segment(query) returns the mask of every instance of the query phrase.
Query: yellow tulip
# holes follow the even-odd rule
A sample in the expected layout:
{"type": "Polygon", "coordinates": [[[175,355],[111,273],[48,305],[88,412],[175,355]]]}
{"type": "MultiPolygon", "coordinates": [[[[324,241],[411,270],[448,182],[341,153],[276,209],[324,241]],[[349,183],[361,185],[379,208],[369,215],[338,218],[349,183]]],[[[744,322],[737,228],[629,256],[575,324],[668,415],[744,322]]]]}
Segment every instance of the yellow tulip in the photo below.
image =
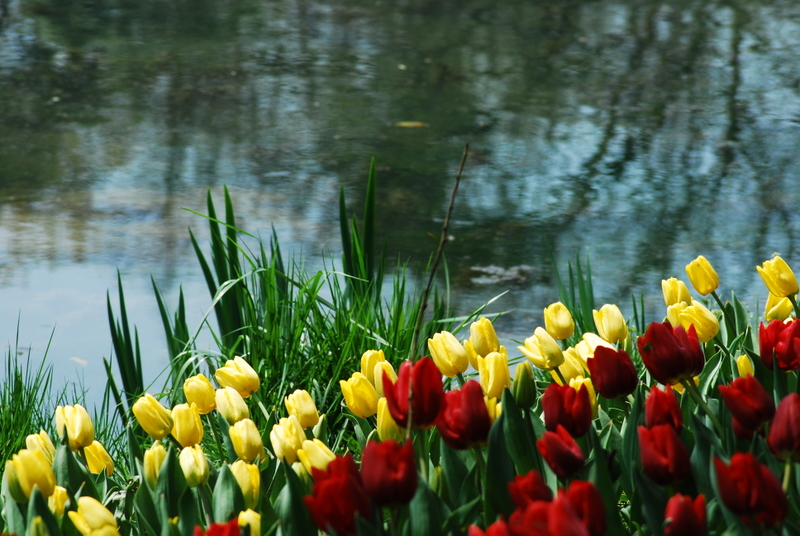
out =
{"type": "Polygon", "coordinates": [[[238,457],[248,463],[251,463],[259,457],[263,459],[265,456],[263,442],[260,434],[254,422],[249,419],[242,419],[229,428],[229,432],[230,438],[235,451],[238,457]]]}
{"type": "Polygon", "coordinates": [[[43,452],[38,450],[31,450],[23,449],[13,455],[11,460],[6,461],[4,476],[9,490],[14,500],[19,503],[27,502],[34,487],[38,487],[44,497],[52,496],[55,486],[55,475],[43,452]]]}
{"type": "Polygon", "coordinates": [[[716,272],[710,263],[705,257],[701,255],[686,265],[686,271],[691,283],[697,292],[703,296],[707,295],[717,289],[719,285],[719,278],[716,272]]]}
{"type": "Polygon", "coordinates": [[[789,318],[793,310],[793,305],[788,297],[780,297],[769,292],[765,306],[765,311],[764,315],[767,322],[776,319],[781,320],[785,320],[789,318]]]}
{"type": "Polygon", "coordinates": [[[178,404],[173,408],[172,413],[174,423],[172,431],[172,435],[182,447],[188,447],[201,443],[203,438],[203,427],[196,404],[192,403],[190,404],[178,404]]]}
{"type": "Polygon", "coordinates": [[[662,291],[665,304],[668,307],[674,304],[683,302],[690,303],[692,299],[688,288],[684,282],[676,278],[672,277],[666,280],[662,280],[662,291]]]}
{"type": "Polygon", "coordinates": [[[346,403],[351,412],[356,415],[363,418],[367,418],[375,414],[377,410],[377,405],[378,395],[371,381],[363,374],[355,371],[348,381],[340,380],[340,386],[346,403]]]}
{"type": "Polygon", "coordinates": [[[596,416],[597,414],[597,398],[596,393],[590,378],[581,377],[577,377],[569,380],[569,385],[577,391],[582,386],[587,390],[589,395],[589,399],[593,409],[593,415],[596,416]]]}
{"type": "Polygon", "coordinates": [[[551,370],[561,365],[564,361],[563,352],[554,338],[543,328],[537,327],[532,336],[525,339],[524,346],[518,346],[518,349],[531,361],[534,366],[543,370],[551,370]]]}
{"type": "MultiPolygon", "coordinates": [[[[570,347],[563,352],[564,362],[557,368],[563,377],[565,381],[569,382],[573,378],[585,376],[587,368],[586,364],[578,352],[574,347],[570,347]]],[[[561,378],[554,368],[549,372],[554,381],[559,384],[562,384],[561,378]]]]}
{"type": "Polygon", "coordinates": [[[160,471],[167,455],[167,451],[160,441],[155,441],[151,448],[146,451],[145,450],[143,464],[144,476],[145,479],[152,489],[155,489],[160,471]]]}
{"type": "Polygon", "coordinates": [[[29,450],[39,450],[44,454],[50,465],[52,465],[55,454],[55,447],[48,433],[44,430],[40,430],[39,434],[31,434],[26,437],[26,448],[29,450]]]}
{"type": "Polygon", "coordinates": [[[233,387],[244,398],[250,397],[252,393],[258,391],[260,384],[260,379],[254,369],[240,356],[236,356],[233,360],[228,360],[224,367],[219,368],[215,373],[215,377],[218,383],[224,387],[233,387]]]}
{"type": "Polygon", "coordinates": [[[185,397],[188,404],[194,403],[197,407],[198,411],[201,415],[207,414],[214,410],[216,406],[215,395],[215,389],[209,380],[202,374],[198,374],[185,380],[183,387],[185,397]]]}
{"type": "Polygon", "coordinates": [[[377,393],[380,397],[384,396],[383,383],[383,378],[384,374],[387,375],[393,384],[397,382],[397,375],[392,365],[387,361],[383,361],[375,364],[373,375],[373,382],[377,393]]]}
{"type": "Polygon", "coordinates": [[[87,496],[82,496],[77,501],[77,511],[68,511],[69,517],[76,529],[84,536],[119,536],[118,526],[115,517],[104,505],[94,498],[87,496]]]}
{"type": "Polygon", "coordinates": [[[667,307],[667,319],[671,325],[674,327],[682,325],[680,315],[682,311],[689,307],[689,303],[685,302],[679,302],[674,304],[667,307]]]}
{"type": "Polygon", "coordinates": [[[219,413],[223,416],[230,425],[245,418],[249,418],[249,410],[242,396],[233,387],[225,387],[217,390],[215,394],[216,408],[219,413]]]}
{"type": "Polygon", "coordinates": [[[484,396],[484,401],[486,405],[488,413],[492,422],[493,422],[501,415],[502,411],[502,404],[498,398],[484,396]]]}
{"type": "Polygon", "coordinates": [[[260,536],[261,532],[261,515],[251,509],[247,509],[247,510],[240,512],[238,516],[238,525],[240,529],[246,527],[250,527],[250,536],[260,536]]]}
{"type": "Polygon", "coordinates": [[[598,335],[592,332],[585,332],[582,337],[582,340],[577,343],[574,348],[582,360],[582,367],[587,368],[586,361],[593,357],[595,351],[598,346],[604,346],[608,348],[615,349],[613,345],[598,335]]]}
{"type": "Polygon", "coordinates": [[[484,357],[493,352],[502,352],[499,340],[492,323],[488,318],[482,317],[470,325],[470,338],[465,342],[464,346],[467,351],[468,356],[471,366],[477,370],[477,357],[484,357]]]}
{"type": "Polygon", "coordinates": [[[571,314],[567,307],[562,302],[555,302],[544,309],[545,330],[553,337],[558,340],[565,340],[572,336],[574,332],[574,322],[571,314]]]}
{"type": "Polygon", "coordinates": [[[510,387],[510,374],[507,359],[507,357],[499,352],[491,352],[485,357],[478,357],[478,369],[480,377],[480,383],[485,395],[492,397],[501,397],[504,389],[510,387]]]}
{"type": "Polygon", "coordinates": [[[516,405],[521,408],[526,409],[532,408],[536,401],[537,393],[535,379],[532,369],[531,363],[527,361],[523,361],[516,366],[515,377],[512,387],[512,392],[516,405]]]}
{"type": "Polygon", "coordinates": [[[611,343],[619,343],[625,340],[628,335],[628,329],[624,318],[618,306],[611,304],[605,304],[599,310],[593,310],[593,316],[598,334],[605,340],[611,343]]]}
{"type": "Polygon", "coordinates": [[[191,489],[204,484],[208,481],[210,471],[208,461],[200,444],[192,446],[188,446],[182,449],[179,455],[179,463],[188,485],[191,489]]]}
{"type": "Polygon", "coordinates": [[[757,269],[769,291],[773,294],[780,297],[787,297],[798,293],[798,282],[796,277],[792,270],[784,260],[780,256],[776,256],[772,259],[764,262],[762,266],[757,266],[757,269]]]}
{"type": "Polygon", "coordinates": [[[305,434],[299,421],[296,416],[291,415],[287,418],[281,418],[279,423],[275,424],[270,434],[270,441],[276,457],[281,460],[291,464],[297,460],[297,452],[302,446],[303,442],[306,438],[305,434]]]}
{"type": "Polygon", "coordinates": [[[48,499],[48,506],[49,508],[56,518],[60,518],[65,511],[66,503],[69,499],[69,495],[65,487],[55,485],[53,493],[48,499]]]}
{"type": "Polygon", "coordinates": [[[691,325],[694,325],[698,339],[702,343],[709,341],[718,333],[720,328],[719,321],[715,315],[700,302],[693,300],[691,305],[682,310],[679,314],[680,323],[687,331],[691,325]]]}
{"type": "Polygon", "coordinates": [[[229,466],[232,473],[236,479],[244,498],[245,507],[249,509],[257,508],[260,495],[260,473],[256,465],[247,463],[241,460],[238,460],[229,466]]]}
{"type": "Polygon", "coordinates": [[[302,444],[302,448],[298,450],[297,454],[299,459],[303,465],[304,469],[310,474],[312,474],[312,467],[322,470],[326,470],[329,463],[336,458],[335,454],[320,440],[316,438],[312,440],[304,440],[302,444]]]}
{"type": "Polygon", "coordinates": [[[434,362],[442,374],[448,377],[453,377],[466,371],[469,365],[469,359],[468,352],[453,334],[448,331],[443,331],[433,335],[433,337],[427,341],[429,351],[434,362]]]}
{"type": "Polygon", "coordinates": [[[89,470],[91,473],[98,474],[105,471],[107,476],[110,476],[114,470],[114,463],[104,447],[100,442],[95,440],[92,444],[84,449],[84,452],[89,470]]]}
{"type": "Polygon", "coordinates": [[[752,362],[749,357],[745,354],[738,356],[736,361],[739,377],[752,376],[754,375],[754,370],[752,362]]]}
{"type": "Polygon", "coordinates": [[[132,408],[133,413],[140,425],[151,438],[155,440],[160,440],[170,434],[173,428],[173,420],[171,411],[163,406],[151,394],[147,393],[135,402],[132,408]]]}
{"type": "Polygon", "coordinates": [[[375,369],[375,365],[380,362],[385,362],[386,360],[383,350],[368,350],[361,355],[361,373],[373,383],[373,374],[375,369]]]}
{"type": "Polygon", "coordinates": [[[291,415],[296,415],[304,429],[315,426],[319,421],[319,413],[311,396],[307,391],[298,389],[284,399],[284,403],[288,413],[291,415]]]}
{"type": "Polygon", "coordinates": [[[383,441],[391,439],[397,442],[401,442],[405,436],[405,429],[399,427],[392,417],[388,407],[387,399],[381,397],[378,402],[377,417],[377,429],[379,438],[383,441]]]}
{"type": "Polygon", "coordinates": [[[56,428],[59,436],[61,436],[66,432],[70,449],[76,452],[79,448],[90,446],[94,440],[94,427],[88,412],[79,403],[72,406],[57,406],[55,414],[56,428]]]}

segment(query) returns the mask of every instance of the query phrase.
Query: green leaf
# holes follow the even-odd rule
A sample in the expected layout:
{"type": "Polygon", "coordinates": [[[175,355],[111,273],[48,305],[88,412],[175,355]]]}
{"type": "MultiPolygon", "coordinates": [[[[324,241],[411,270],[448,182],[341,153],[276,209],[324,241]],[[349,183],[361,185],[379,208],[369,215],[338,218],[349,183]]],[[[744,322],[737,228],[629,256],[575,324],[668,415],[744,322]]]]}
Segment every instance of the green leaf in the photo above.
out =
{"type": "Polygon", "coordinates": [[[159,500],[157,504],[161,513],[161,520],[162,530],[166,530],[170,519],[181,514],[182,495],[187,492],[188,488],[184,474],[179,462],[175,449],[168,448],[166,457],[161,467],[157,481],[155,493],[159,500]]]}
{"type": "Polygon", "coordinates": [[[515,478],[514,465],[507,448],[504,431],[505,414],[501,414],[494,423],[489,434],[487,459],[485,479],[486,483],[484,490],[485,514],[487,520],[494,520],[500,513],[508,518],[515,508],[508,490],[508,483],[515,478]]]}
{"type": "Polygon", "coordinates": [[[286,479],[286,484],[281,491],[275,504],[275,509],[281,525],[280,532],[284,535],[294,535],[317,534],[317,529],[311,518],[308,510],[303,499],[303,488],[299,478],[289,464],[282,463],[283,473],[286,479]]]}
{"type": "Polygon", "coordinates": [[[458,500],[465,488],[471,487],[477,494],[477,489],[466,480],[469,472],[464,462],[461,458],[458,451],[447,446],[442,439],[440,449],[440,454],[441,466],[445,475],[445,479],[449,497],[454,501],[458,500]]]}
{"type": "Polygon", "coordinates": [[[27,526],[30,529],[35,518],[40,517],[51,536],[59,536],[60,530],[57,520],[51,511],[48,506],[47,500],[43,495],[38,487],[34,487],[32,491],[28,504],[27,521],[27,526]]]}
{"type": "MultiPolygon", "coordinates": [[[[610,459],[609,454],[602,447],[594,429],[591,427],[587,435],[591,450],[589,464],[588,480],[596,485],[603,499],[606,513],[607,525],[607,534],[625,534],[618,511],[619,490],[610,476],[607,464],[610,459]]],[[[609,428],[614,428],[614,424],[609,424],[609,428]]]]}
{"type": "Polygon", "coordinates": [[[238,483],[228,465],[223,465],[220,470],[218,476],[214,489],[212,506],[214,523],[226,523],[244,509],[244,499],[238,483]]]}
{"type": "Polygon", "coordinates": [[[134,495],[134,507],[138,517],[139,521],[142,525],[144,536],[158,536],[161,532],[161,524],[158,511],[155,505],[152,493],[148,485],[143,481],[134,495]]]}
{"type": "Polygon", "coordinates": [[[57,484],[65,488],[72,494],[77,494],[79,489],[82,496],[90,496],[101,501],[104,498],[98,494],[93,479],[86,468],[73,452],[69,448],[66,444],[62,443],[57,446],[54,461],[53,468],[57,484]]]}
{"type": "Polygon", "coordinates": [[[505,389],[502,398],[503,431],[509,454],[516,468],[516,474],[524,475],[533,469],[541,468],[541,462],[536,443],[536,436],[529,420],[526,420],[517,405],[509,389],[505,389]]]}
{"type": "Polygon", "coordinates": [[[652,531],[655,536],[661,536],[665,510],[668,499],[665,489],[652,482],[641,470],[638,464],[634,464],[637,466],[633,473],[634,480],[637,492],[637,502],[646,521],[648,526],[652,531]]]}
{"type": "Polygon", "coordinates": [[[445,519],[449,516],[450,512],[441,500],[429,487],[427,483],[423,479],[419,479],[418,489],[409,505],[409,523],[408,528],[412,536],[438,536],[443,533],[442,529],[445,519]]]}

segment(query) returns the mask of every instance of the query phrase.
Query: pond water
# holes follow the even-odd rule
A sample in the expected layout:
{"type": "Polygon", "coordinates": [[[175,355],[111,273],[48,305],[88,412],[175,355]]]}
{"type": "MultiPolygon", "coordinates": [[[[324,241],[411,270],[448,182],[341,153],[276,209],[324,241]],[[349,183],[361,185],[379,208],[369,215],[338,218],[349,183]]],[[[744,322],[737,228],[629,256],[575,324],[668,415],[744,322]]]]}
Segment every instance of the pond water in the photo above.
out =
{"type": "Polygon", "coordinates": [[[137,324],[153,378],[167,356],[150,282],[152,274],[174,308],[179,284],[185,289],[190,317],[198,321],[210,301],[189,242],[188,226],[204,237],[204,221],[182,207],[204,212],[208,188],[221,203],[221,185],[229,185],[241,228],[268,236],[274,226],[283,247],[319,267],[324,250],[338,255],[338,194],[344,185],[353,211],[360,210],[370,158],[378,160],[378,231],[398,258],[423,263],[434,248],[464,143],[471,148],[446,250],[457,312],[463,314],[510,288],[492,309],[512,311],[497,322],[505,341],[525,339],[541,321],[542,308],[557,299],[549,252],[563,271],[578,255],[591,261],[598,303],[615,302],[631,316],[631,295],[643,295],[650,320],[664,316],[659,280],[671,276],[685,277],[684,265],[702,253],[720,273],[722,296],[734,291],[758,313],[767,294],[754,267],[777,252],[799,270],[800,130],[800,6],[793,0],[752,1],[410,0],[401,1],[207,0],[0,0],[0,343],[14,346],[19,317],[21,352],[41,357],[55,328],[49,355],[59,377],[102,386],[102,358],[112,351],[106,316],[106,291],[116,303],[116,270],[122,274],[132,321],[137,324]]]}

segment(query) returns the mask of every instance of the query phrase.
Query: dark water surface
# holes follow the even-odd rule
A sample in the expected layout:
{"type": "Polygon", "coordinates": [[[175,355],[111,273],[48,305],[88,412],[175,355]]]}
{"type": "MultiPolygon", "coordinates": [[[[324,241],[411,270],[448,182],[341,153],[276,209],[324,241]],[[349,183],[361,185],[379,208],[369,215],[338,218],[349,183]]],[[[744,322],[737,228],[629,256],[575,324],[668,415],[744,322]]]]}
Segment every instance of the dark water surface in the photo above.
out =
{"type": "Polygon", "coordinates": [[[20,344],[40,356],[55,325],[51,357],[60,376],[102,383],[101,358],[111,350],[105,313],[106,290],[114,288],[117,267],[124,277],[131,312],[155,376],[166,354],[150,282],[151,273],[175,305],[178,286],[184,284],[190,314],[198,322],[209,301],[187,234],[189,225],[204,237],[204,221],[180,208],[203,211],[208,187],[221,202],[221,185],[230,186],[242,229],[268,235],[273,224],[285,250],[304,255],[311,270],[320,267],[323,250],[338,253],[337,198],[343,185],[355,211],[360,207],[370,157],[379,163],[379,230],[400,258],[424,262],[435,245],[463,145],[469,142],[471,152],[456,209],[447,252],[458,313],[464,313],[509,288],[492,310],[515,310],[497,324],[507,338],[524,339],[541,321],[541,309],[557,298],[548,247],[562,268],[579,254],[591,258],[598,304],[615,301],[630,316],[630,295],[644,294],[650,319],[664,315],[659,280],[673,275],[685,278],[684,265],[702,253],[720,272],[722,296],[733,290],[758,314],[766,292],[754,267],[777,252],[800,271],[797,237],[800,229],[800,4],[793,0],[755,1],[540,0],[321,1],[0,0],[0,345],[14,344],[17,316],[21,314],[20,344]]]}

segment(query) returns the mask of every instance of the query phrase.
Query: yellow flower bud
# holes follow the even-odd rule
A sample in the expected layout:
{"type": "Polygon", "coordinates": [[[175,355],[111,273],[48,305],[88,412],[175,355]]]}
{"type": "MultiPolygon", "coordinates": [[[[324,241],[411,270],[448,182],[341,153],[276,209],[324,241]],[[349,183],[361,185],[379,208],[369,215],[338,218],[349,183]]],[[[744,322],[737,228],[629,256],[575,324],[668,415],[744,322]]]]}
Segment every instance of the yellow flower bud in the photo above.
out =
{"type": "Polygon", "coordinates": [[[530,362],[525,361],[518,364],[515,373],[515,378],[512,387],[512,393],[517,406],[524,409],[529,409],[536,403],[537,391],[534,376],[530,362]]]}
{"type": "Polygon", "coordinates": [[[767,322],[776,319],[781,320],[785,320],[789,318],[793,310],[793,305],[788,297],[780,297],[769,292],[765,306],[765,311],[764,315],[767,322]]]}
{"type": "Polygon", "coordinates": [[[149,436],[155,440],[159,440],[170,434],[173,428],[173,420],[171,411],[163,406],[151,394],[147,393],[135,402],[132,408],[133,413],[140,425],[149,436]]]}
{"type": "Polygon", "coordinates": [[[279,423],[275,424],[270,434],[270,441],[276,457],[281,460],[291,464],[297,460],[297,452],[302,446],[303,442],[306,438],[297,416],[291,415],[287,418],[281,418],[279,423]]]}
{"type": "MultiPolygon", "coordinates": [[[[585,362],[575,348],[571,347],[563,351],[564,361],[557,369],[568,383],[573,378],[584,377],[586,373],[587,367],[585,362]]],[[[554,381],[559,384],[562,384],[561,378],[554,368],[549,372],[554,381]]]]}
{"type": "Polygon", "coordinates": [[[215,393],[215,389],[209,380],[202,374],[198,374],[185,380],[183,387],[184,394],[188,404],[194,403],[197,407],[199,414],[204,415],[209,413],[216,408],[215,393]]]}
{"type": "Polygon", "coordinates": [[[447,331],[443,331],[433,335],[433,337],[427,341],[429,351],[434,362],[442,374],[448,377],[453,377],[466,371],[469,365],[469,359],[468,352],[453,334],[447,331]]]}
{"type": "Polygon", "coordinates": [[[84,536],[119,536],[118,526],[115,517],[104,505],[94,498],[87,496],[82,496],[77,501],[77,511],[68,511],[69,518],[78,531],[84,536]]]}
{"type": "Polygon", "coordinates": [[[558,340],[565,340],[572,336],[574,332],[574,322],[570,312],[566,306],[560,302],[555,302],[544,309],[545,330],[553,337],[558,340]]]}
{"type": "Polygon", "coordinates": [[[499,343],[499,340],[492,323],[488,318],[482,317],[470,325],[470,337],[464,344],[471,366],[477,370],[478,366],[477,361],[477,357],[484,357],[492,352],[503,352],[499,343]]]}
{"type": "Polygon", "coordinates": [[[682,311],[689,307],[689,303],[685,302],[679,302],[674,304],[667,307],[667,319],[671,325],[674,327],[682,325],[680,315],[682,311]]]}
{"type": "Polygon", "coordinates": [[[64,514],[66,503],[69,499],[69,495],[65,487],[55,485],[53,494],[48,499],[48,506],[49,508],[56,518],[60,518],[64,514]]]}
{"type": "Polygon", "coordinates": [[[684,282],[676,278],[672,277],[666,280],[662,280],[662,291],[665,304],[668,307],[674,304],[683,302],[690,303],[692,299],[688,288],[684,282]]]}
{"type": "Polygon", "coordinates": [[[155,489],[161,468],[167,455],[167,451],[160,441],[155,441],[151,448],[146,451],[145,450],[143,464],[144,476],[145,479],[152,489],[155,489]]]}
{"type": "Polygon", "coordinates": [[[626,322],[619,308],[613,304],[604,304],[599,311],[593,309],[593,316],[598,334],[605,340],[611,343],[619,343],[625,340],[628,335],[628,330],[626,322]]]}
{"type": "Polygon", "coordinates": [[[394,385],[397,380],[397,375],[392,365],[387,361],[383,361],[375,364],[373,376],[373,382],[377,393],[380,397],[384,396],[383,385],[383,377],[385,373],[394,385]]]}
{"type": "Polygon", "coordinates": [[[51,536],[47,526],[41,516],[37,515],[33,519],[28,528],[27,536],[51,536]]]}
{"type": "Polygon", "coordinates": [[[44,430],[40,430],[39,434],[31,434],[26,437],[26,448],[29,450],[37,450],[42,451],[51,466],[55,455],[55,447],[48,433],[44,430]]]}
{"type": "Polygon", "coordinates": [[[586,361],[594,356],[594,352],[598,346],[604,346],[608,348],[615,349],[613,345],[605,340],[597,334],[590,332],[585,332],[583,335],[582,340],[577,343],[574,348],[582,360],[582,365],[585,370],[587,368],[586,361]]]}
{"type": "Polygon", "coordinates": [[[780,297],[787,297],[798,293],[798,282],[795,275],[792,270],[784,260],[780,256],[776,256],[772,259],[764,262],[761,266],[756,267],[770,293],[780,297]]]}
{"type": "Polygon", "coordinates": [[[682,310],[679,314],[680,326],[681,324],[687,331],[691,325],[694,325],[698,339],[702,343],[709,341],[718,333],[720,328],[719,321],[715,315],[700,302],[693,300],[691,305],[682,310]]]}
{"type": "Polygon", "coordinates": [[[18,453],[13,455],[11,460],[6,461],[5,472],[5,477],[9,489],[14,500],[19,503],[25,503],[30,497],[33,488],[37,486],[45,497],[51,496],[55,487],[55,476],[51,467],[42,451],[22,449],[18,453]]]}
{"type": "Polygon", "coordinates": [[[298,450],[297,454],[305,470],[312,475],[312,467],[322,470],[326,470],[329,463],[336,458],[335,454],[320,440],[316,438],[312,440],[304,440],[302,444],[302,448],[298,450]]]}
{"type": "Polygon", "coordinates": [[[244,528],[246,526],[250,528],[250,536],[260,536],[261,532],[261,515],[251,509],[247,509],[247,510],[240,512],[238,516],[238,525],[240,529],[244,528]]]}
{"type": "Polygon", "coordinates": [[[90,446],[94,440],[94,427],[88,412],[79,403],[72,406],[57,406],[55,414],[56,428],[59,436],[61,436],[66,432],[69,444],[71,450],[76,451],[80,448],[90,446]]]}
{"type": "Polygon", "coordinates": [[[249,418],[249,410],[242,396],[233,387],[225,387],[217,390],[215,394],[216,408],[219,413],[225,418],[227,422],[231,425],[240,420],[245,418],[249,418]]]}
{"type": "Polygon", "coordinates": [[[250,397],[252,393],[258,391],[260,384],[260,380],[255,370],[242,358],[237,356],[232,360],[228,360],[224,367],[218,369],[215,373],[215,377],[218,383],[224,387],[233,387],[244,398],[250,397]]]}
{"type": "Polygon", "coordinates": [[[296,390],[295,392],[287,396],[284,401],[287,412],[291,415],[296,415],[304,429],[315,426],[319,421],[319,413],[312,398],[308,392],[304,390],[296,390]]]}
{"type": "Polygon", "coordinates": [[[248,463],[251,463],[259,457],[263,459],[265,456],[263,442],[260,434],[254,422],[249,419],[242,419],[230,427],[229,432],[230,438],[235,451],[238,457],[248,463]]]}
{"type": "Polygon", "coordinates": [[[754,375],[754,370],[752,362],[749,357],[745,354],[738,356],[736,361],[739,377],[752,376],[754,375]]]}
{"type": "Polygon", "coordinates": [[[196,404],[192,403],[190,404],[179,404],[175,405],[172,411],[173,423],[172,435],[182,447],[186,447],[196,445],[202,442],[203,436],[203,427],[196,404]]]}
{"type": "Polygon", "coordinates": [[[480,383],[486,396],[493,397],[501,397],[504,389],[510,387],[510,374],[507,359],[507,357],[499,352],[491,352],[485,357],[478,357],[478,369],[480,377],[480,383]]]}
{"type": "Polygon", "coordinates": [[[366,418],[375,414],[377,410],[377,405],[378,395],[371,381],[363,374],[355,371],[348,381],[340,380],[340,386],[346,403],[351,412],[359,417],[366,418]]]}
{"type": "Polygon", "coordinates": [[[386,360],[383,350],[368,350],[361,356],[361,373],[371,382],[373,382],[373,375],[376,363],[385,362],[386,360]]]}
{"type": "Polygon", "coordinates": [[[210,471],[208,461],[200,445],[188,446],[182,449],[179,455],[179,463],[186,480],[189,487],[194,488],[206,483],[208,480],[210,471]]]}
{"type": "Polygon", "coordinates": [[[260,473],[256,465],[247,463],[241,460],[238,460],[231,465],[230,469],[236,480],[243,494],[245,507],[249,509],[257,508],[260,495],[260,473]]]}
{"type": "Polygon", "coordinates": [[[596,393],[590,378],[581,377],[577,377],[569,380],[569,385],[577,391],[582,385],[587,390],[589,395],[589,399],[593,409],[593,415],[596,416],[597,414],[597,398],[596,393]]]}
{"type": "Polygon", "coordinates": [[[401,442],[405,436],[405,429],[399,427],[392,417],[388,407],[387,399],[381,397],[378,402],[377,417],[377,429],[379,438],[384,441],[391,439],[397,442],[401,442]]]}
{"type": "Polygon", "coordinates": [[[716,272],[710,263],[705,257],[701,255],[686,265],[686,271],[691,283],[697,292],[703,296],[707,295],[717,289],[719,285],[719,279],[716,272]]]}
{"type": "MultiPolygon", "coordinates": [[[[487,410],[491,420],[493,422],[501,415],[502,411],[502,405],[499,399],[494,397],[490,397],[484,396],[484,401],[487,407],[487,410]]],[[[523,363],[528,365],[530,367],[529,363],[523,363]]]]}
{"type": "Polygon", "coordinates": [[[534,366],[543,370],[550,370],[560,366],[564,361],[563,352],[554,338],[543,328],[537,327],[532,336],[525,339],[524,346],[518,346],[518,349],[531,361],[534,366]]]}
{"type": "Polygon", "coordinates": [[[114,470],[114,463],[104,447],[100,442],[95,440],[90,446],[84,448],[84,452],[89,470],[91,473],[98,474],[105,471],[107,476],[110,476],[114,470]]]}

